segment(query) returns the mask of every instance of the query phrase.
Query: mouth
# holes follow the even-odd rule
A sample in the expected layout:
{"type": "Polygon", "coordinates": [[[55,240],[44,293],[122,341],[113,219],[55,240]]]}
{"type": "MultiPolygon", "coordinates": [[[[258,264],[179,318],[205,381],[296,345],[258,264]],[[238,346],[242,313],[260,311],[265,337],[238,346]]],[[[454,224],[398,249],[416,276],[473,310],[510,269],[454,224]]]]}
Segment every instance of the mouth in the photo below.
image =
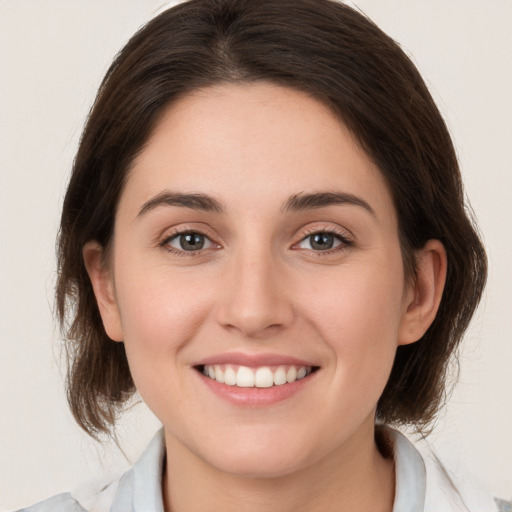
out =
{"type": "Polygon", "coordinates": [[[321,367],[315,365],[310,361],[301,359],[285,354],[267,353],[251,354],[239,352],[228,352],[211,356],[199,361],[192,367],[199,379],[213,394],[232,405],[251,408],[270,406],[290,399],[296,395],[302,395],[304,389],[311,388],[321,367]]]}
{"type": "Polygon", "coordinates": [[[231,364],[206,364],[196,366],[195,369],[208,379],[224,385],[239,388],[259,388],[261,389],[285,386],[307,378],[320,368],[316,366],[298,365],[287,365],[251,367],[247,366],[231,364]]]}

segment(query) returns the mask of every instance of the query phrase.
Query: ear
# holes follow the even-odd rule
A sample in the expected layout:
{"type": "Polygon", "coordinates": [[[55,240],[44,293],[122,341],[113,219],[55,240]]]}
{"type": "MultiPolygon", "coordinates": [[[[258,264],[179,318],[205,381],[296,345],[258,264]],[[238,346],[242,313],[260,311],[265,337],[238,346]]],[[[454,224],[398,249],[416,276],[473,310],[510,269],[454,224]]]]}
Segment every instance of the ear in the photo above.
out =
{"type": "Polygon", "coordinates": [[[406,293],[405,309],[399,329],[398,344],[403,345],[413,343],[422,337],[432,323],[437,313],[442,296],[446,279],[447,265],[446,252],[442,243],[438,240],[429,240],[423,248],[416,252],[416,274],[406,293]]]}
{"type": "Polygon", "coordinates": [[[117,304],[113,279],[110,271],[106,267],[104,259],[104,248],[97,242],[91,241],[86,243],[83,249],[83,256],[86,269],[90,278],[105,330],[108,336],[115,341],[123,341],[123,336],[119,311],[117,304]]]}

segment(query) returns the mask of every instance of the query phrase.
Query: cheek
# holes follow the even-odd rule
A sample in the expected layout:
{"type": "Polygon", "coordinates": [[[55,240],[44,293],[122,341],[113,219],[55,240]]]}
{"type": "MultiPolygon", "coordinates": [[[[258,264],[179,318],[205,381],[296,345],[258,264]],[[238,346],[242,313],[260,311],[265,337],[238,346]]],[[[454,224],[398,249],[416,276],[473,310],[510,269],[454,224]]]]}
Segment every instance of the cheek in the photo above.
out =
{"type": "Polygon", "coordinates": [[[175,272],[171,275],[161,268],[146,268],[137,272],[132,265],[129,273],[119,272],[117,294],[126,351],[131,373],[138,393],[157,417],[164,423],[176,423],[177,419],[169,420],[169,415],[174,411],[185,411],[190,406],[185,392],[176,393],[176,389],[182,389],[182,383],[186,377],[185,349],[196,335],[207,314],[207,289],[201,290],[197,282],[175,272]]]}
{"type": "Polygon", "coordinates": [[[179,272],[172,272],[157,266],[151,268],[126,264],[130,271],[124,272],[122,268],[116,270],[116,293],[126,349],[134,379],[139,371],[149,371],[148,367],[165,363],[170,355],[179,356],[181,348],[191,340],[207,314],[208,288],[202,285],[200,280],[179,272]]]}
{"type": "Polygon", "coordinates": [[[311,322],[331,351],[335,374],[340,388],[350,385],[357,385],[361,393],[366,389],[372,394],[380,394],[388,379],[396,351],[398,334],[403,308],[403,274],[401,265],[388,265],[385,270],[381,266],[357,265],[346,268],[335,277],[325,281],[324,286],[316,289],[308,307],[303,307],[311,322]]]}
{"type": "Polygon", "coordinates": [[[309,288],[309,294],[302,294],[310,298],[309,306],[304,304],[311,313],[312,318],[317,318],[319,327],[323,326],[331,333],[330,337],[358,341],[356,345],[360,345],[360,339],[372,332],[377,336],[366,339],[365,343],[384,338],[390,334],[396,334],[403,310],[403,293],[404,281],[400,265],[384,267],[360,264],[358,265],[348,265],[339,272],[333,272],[316,280],[315,286],[309,288]]]}

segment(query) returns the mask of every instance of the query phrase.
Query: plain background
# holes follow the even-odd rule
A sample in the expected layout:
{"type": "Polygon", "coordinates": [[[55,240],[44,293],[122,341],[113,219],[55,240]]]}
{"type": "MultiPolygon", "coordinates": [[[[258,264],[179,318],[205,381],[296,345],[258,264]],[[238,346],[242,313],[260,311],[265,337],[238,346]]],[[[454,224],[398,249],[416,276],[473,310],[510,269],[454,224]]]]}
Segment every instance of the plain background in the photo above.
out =
{"type": "MultiPolygon", "coordinates": [[[[89,440],[73,422],[65,401],[59,339],[51,313],[55,271],[54,246],[61,201],[83,123],[100,81],[114,55],[134,31],[163,8],[161,0],[0,0],[0,509],[17,508],[70,488],[104,470],[128,464],[113,444],[99,445],[89,440]]],[[[495,493],[504,497],[512,497],[512,271],[510,266],[512,246],[512,0],[358,0],[353,2],[402,45],[422,72],[452,132],[460,158],[468,196],[479,221],[490,257],[490,277],[484,301],[465,340],[459,383],[430,438],[442,460],[465,466],[495,493]]],[[[122,421],[119,431],[123,448],[131,461],[139,454],[159,424],[142,404],[130,411],[122,421]]]]}

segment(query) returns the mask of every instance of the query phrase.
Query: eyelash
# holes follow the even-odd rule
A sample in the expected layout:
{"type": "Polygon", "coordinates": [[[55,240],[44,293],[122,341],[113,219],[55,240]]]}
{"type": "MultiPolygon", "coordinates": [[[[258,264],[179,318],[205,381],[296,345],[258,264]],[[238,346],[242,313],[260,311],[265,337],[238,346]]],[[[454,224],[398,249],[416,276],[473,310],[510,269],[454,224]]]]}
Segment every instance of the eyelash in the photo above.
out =
{"type": "MultiPolygon", "coordinates": [[[[353,241],[343,232],[334,228],[325,227],[327,228],[313,228],[305,232],[299,242],[293,245],[291,249],[299,250],[298,245],[310,237],[320,234],[326,234],[334,236],[340,242],[339,246],[324,250],[303,249],[319,257],[328,256],[347,249],[353,247],[353,241]]],[[[168,252],[180,257],[192,257],[197,256],[206,250],[202,248],[195,251],[188,251],[177,249],[169,245],[172,240],[184,235],[199,235],[203,237],[219,249],[220,245],[213,241],[210,237],[200,230],[189,229],[185,229],[174,232],[163,239],[158,245],[168,252]]]]}
{"type": "Polygon", "coordinates": [[[207,240],[212,244],[218,248],[220,245],[212,241],[210,237],[203,232],[197,229],[185,229],[181,230],[178,230],[167,236],[159,243],[159,246],[168,252],[176,256],[181,257],[191,257],[200,255],[205,249],[202,248],[198,250],[192,251],[188,251],[177,249],[169,245],[171,241],[181,236],[188,235],[199,235],[203,237],[207,240]]]}
{"type": "Polygon", "coordinates": [[[353,241],[346,235],[348,234],[335,228],[330,227],[320,228],[316,227],[306,231],[299,242],[295,244],[292,248],[294,248],[307,239],[318,234],[328,234],[334,236],[337,240],[341,242],[339,246],[324,250],[319,250],[305,249],[311,254],[317,257],[323,257],[328,256],[350,249],[354,245],[353,241]]]}

